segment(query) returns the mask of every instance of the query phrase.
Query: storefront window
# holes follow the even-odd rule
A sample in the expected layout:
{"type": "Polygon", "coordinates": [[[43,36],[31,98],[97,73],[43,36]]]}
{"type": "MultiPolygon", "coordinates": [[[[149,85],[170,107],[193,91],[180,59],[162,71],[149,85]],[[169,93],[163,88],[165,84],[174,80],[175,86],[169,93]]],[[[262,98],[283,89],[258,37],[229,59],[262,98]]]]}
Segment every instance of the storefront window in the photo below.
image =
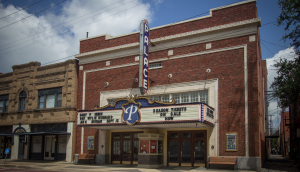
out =
{"type": "Polygon", "coordinates": [[[34,153],[41,153],[42,147],[41,149],[42,145],[42,136],[32,136],[32,137],[31,152],[34,153]]]}
{"type": "Polygon", "coordinates": [[[67,136],[65,135],[59,135],[58,138],[58,153],[66,153],[67,140],[67,136]]]}

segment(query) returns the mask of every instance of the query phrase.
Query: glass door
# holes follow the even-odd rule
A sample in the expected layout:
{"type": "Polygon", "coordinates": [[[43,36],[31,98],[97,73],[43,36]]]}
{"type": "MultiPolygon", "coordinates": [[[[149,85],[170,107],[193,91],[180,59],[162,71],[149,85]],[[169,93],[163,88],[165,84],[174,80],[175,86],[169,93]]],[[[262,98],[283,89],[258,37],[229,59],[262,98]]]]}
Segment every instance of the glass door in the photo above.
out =
{"type": "Polygon", "coordinates": [[[192,166],[191,151],[191,133],[189,132],[183,132],[181,136],[182,136],[181,141],[181,166],[192,166]]]}
{"type": "Polygon", "coordinates": [[[171,132],[173,133],[169,133],[168,138],[169,138],[168,141],[168,165],[171,166],[179,166],[179,152],[181,152],[179,145],[179,133],[177,132],[171,132]]]}
{"type": "Polygon", "coordinates": [[[194,166],[198,166],[205,167],[206,157],[206,132],[196,132],[194,138],[194,166]]]}
{"type": "Polygon", "coordinates": [[[206,131],[201,131],[197,130],[199,131],[172,131],[168,132],[168,138],[167,142],[168,146],[168,151],[167,160],[168,166],[200,166],[205,167],[206,157],[206,131]]]}
{"type": "Polygon", "coordinates": [[[115,133],[113,134],[112,135],[113,140],[112,145],[112,163],[115,163],[120,164],[121,162],[121,155],[120,157],[121,151],[121,134],[119,133],[115,133]]]}
{"type": "Polygon", "coordinates": [[[119,164],[138,164],[138,150],[139,145],[138,134],[136,133],[112,133],[112,163],[119,164]]]}
{"type": "Polygon", "coordinates": [[[44,159],[47,160],[54,160],[55,150],[55,136],[45,136],[45,146],[44,159]]]}
{"type": "Polygon", "coordinates": [[[131,144],[132,146],[131,141],[131,134],[129,133],[123,133],[123,142],[121,143],[123,143],[122,147],[123,145],[122,149],[123,147],[122,152],[122,164],[131,164],[131,144]]]}

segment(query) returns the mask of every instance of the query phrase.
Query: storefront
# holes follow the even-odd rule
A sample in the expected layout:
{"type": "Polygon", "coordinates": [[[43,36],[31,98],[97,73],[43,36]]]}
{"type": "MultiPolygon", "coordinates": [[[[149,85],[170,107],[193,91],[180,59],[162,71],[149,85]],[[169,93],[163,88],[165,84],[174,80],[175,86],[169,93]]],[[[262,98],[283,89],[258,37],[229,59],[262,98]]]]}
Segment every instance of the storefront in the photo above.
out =
{"type": "Polygon", "coordinates": [[[12,126],[1,126],[0,129],[0,145],[1,143],[0,150],[0,158],[5,158],[5,155],[8,160],[9,159],[11,158],[11,151],[13,143],[12,126]],[[9,154],[8,152],[7,157],[5,154],[5,149],[10,149],[9,154]]]}
{"type": "Polygon", "coordinates": [[[73,125],[66,123],[56,123],[52,124],[43,124],[21,125],[16,125],[12,126],[13,132],[10,136],[6,136],[6,140],[4,140],[6,147],[12,147],[10,152],[9,157],[13,156],[13,159],[20,159],[43,160],[66,160],[67,153],[68,143],[71,139],[71,133],[68,129],[68,125],[73,125]]]}
{"type": "MultiPolygon", "coordinates": [[[[98,138],[100,140],[94,140],[95,135],[91,135],[87,136],[88,140],[88,146],[87,150],[95,150],[94,142],[99,143],[106,137],[101,132],[106,131],[108,136],[107,145],[104,144],[100,145],[100,152],[106,146],[110,147],[107,152],[109,159],[109,163],[126,164],[137,164],[141,167],[157,168],[165,165],[170,166],[205,166],[209,139],[207,133],[211,131],[214,127],[213,120],[213,108],[204,103],[189,103],[175,104],[175,100],[169,103],[156,101],[152,101],[146,97],[133,97],[125,99],[119,99],[114,102],[114,105],[110,105],[90,111],[78,111],[77,118],[77,125],[87,128],[95,128],[101,131],[98,138]]],[[[210,134],[211,139],[216,136],[210,134]]]]}

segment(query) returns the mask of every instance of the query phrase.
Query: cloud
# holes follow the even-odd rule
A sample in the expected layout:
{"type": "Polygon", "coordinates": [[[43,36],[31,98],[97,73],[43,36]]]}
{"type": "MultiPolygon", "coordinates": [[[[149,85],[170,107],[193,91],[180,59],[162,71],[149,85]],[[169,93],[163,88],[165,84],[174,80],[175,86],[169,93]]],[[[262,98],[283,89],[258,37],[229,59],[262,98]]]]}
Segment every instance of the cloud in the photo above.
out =
{"type": "MultiPolygon", "coordinates": [[[[280,51],[271,58],[265,60],[267,60],[268,79],[268,91],[272,91],[272,89],[270,87],[274,80],[274,78],[278,76],[276,72],[277,71],[275,67],[274,66],[275,62],[280,60],[280,58],[289,60],[293,60],[295,58],[295,54],[293,48],[288,48],[280,51]]],[[[283,111],[279,108],[277,108],[277,98],[273,99],[269,102],[269,115],[273,115],[272,118],[273,124],[273,128],[279,129],[280,119],[280,112],[283,111]],[[277,110],[278,109],[280,110],[277,110]]]]}
{"type": "MultiPolygon", "coordinates": [[[[37,16],[33,16],[0,30],[0,72],[5,73],[13,71],[11,66],[21,64],[27,63],[31,61],[38,61],[43,64],[69,56],[74,55],[79,53],[79,40],[86,37],[86,32],[89,32],[89,37],[105,34],[106,33],[115,36],[132,32],[138,30],[141,20],[146,19],[150,22],[152,17],[149,3],[144,4],[137,0],[117,0],[113,1],[109,0],[91,0],[87,1],[73,0],[63,4],[61,11],[53,10],[47,11],[41,15],[37,16]]],[[[25,11],[21,11],[1,20],[0,24],[0,28],[10,24],[27,16],[32,15],[25,11]]],[[[0,3],[0,18],[21,9],[10,4],[5,8],[0,3]]],[[[60,61],[65,61],[65,58],[60,61]]]]}

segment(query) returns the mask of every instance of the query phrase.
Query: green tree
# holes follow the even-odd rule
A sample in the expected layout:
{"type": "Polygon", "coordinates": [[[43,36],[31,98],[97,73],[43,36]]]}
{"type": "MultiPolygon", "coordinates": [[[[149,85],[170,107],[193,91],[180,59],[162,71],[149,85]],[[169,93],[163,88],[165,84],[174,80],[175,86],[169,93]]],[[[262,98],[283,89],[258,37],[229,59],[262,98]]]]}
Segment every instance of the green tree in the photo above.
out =
{"type": "Polygon", "coordinates": [[[290,39],[294,42],[290,45],[296,47],[296,49],[298,49],[300,45],[300,0],[279,0],[278,3],[282,10],[280,15],[278,19],[277,17],[277,25],[285,25],[285,30],[289,31],[289,33],[284,36],[283,39],[285,40],[290,39]]]}
{"type": "Polygon", "coordinates": [[[289,61],[286,59],[280,59],[280,61],[277,61],[274,67],[276,67],[278,76],[274,78],[274,80],[272,84],[271,83],[271,87],[273,90],[272,96],[277,97],[280,99],[280,107],[284,108],[285,107],[289,107],[289,105],[293,104],[298,102],[300,93],[300,62],[298,54],[294,59],[294,60],[289,61]]]}

